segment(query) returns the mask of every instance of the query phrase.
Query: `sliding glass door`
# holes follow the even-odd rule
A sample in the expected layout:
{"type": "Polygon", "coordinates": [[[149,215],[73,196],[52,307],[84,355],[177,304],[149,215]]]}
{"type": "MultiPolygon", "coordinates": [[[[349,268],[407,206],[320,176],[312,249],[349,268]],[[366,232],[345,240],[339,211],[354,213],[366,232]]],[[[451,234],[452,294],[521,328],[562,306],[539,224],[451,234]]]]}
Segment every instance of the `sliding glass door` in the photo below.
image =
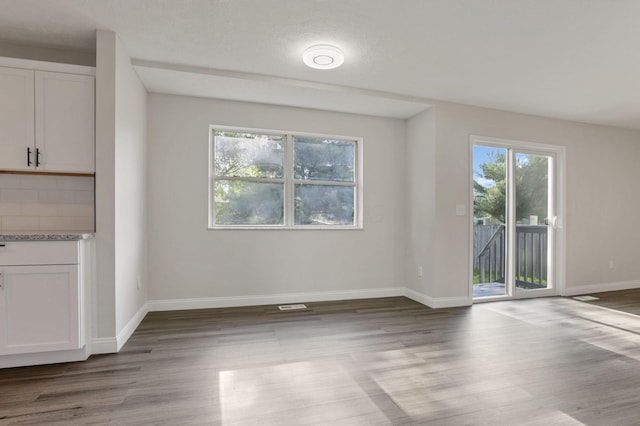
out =
{"type": "Polygon", "coordinates": [[[555,281],[556,263],[556,229],[558,225],[557,208],[557,151],[526,146],[522,144],[476,138],[472,139],[473,173],[473,216],[472,295],[475,300],[554,295],[556,291],[555,281]]]}

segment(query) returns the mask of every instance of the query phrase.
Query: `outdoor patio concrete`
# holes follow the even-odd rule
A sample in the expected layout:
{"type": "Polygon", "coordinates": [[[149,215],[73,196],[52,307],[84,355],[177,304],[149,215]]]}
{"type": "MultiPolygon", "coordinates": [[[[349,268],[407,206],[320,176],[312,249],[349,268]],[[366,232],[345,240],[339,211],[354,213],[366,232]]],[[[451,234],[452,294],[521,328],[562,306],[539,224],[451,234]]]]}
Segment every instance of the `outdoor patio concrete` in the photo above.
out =
{"type": "Polygon", "coordinates": [[[478,298],[496,296],[504,296],[506,291],[504,283],[499,283],[496,282],[492,283],[474,284],[473,287],[473,299],[478,298]]]}

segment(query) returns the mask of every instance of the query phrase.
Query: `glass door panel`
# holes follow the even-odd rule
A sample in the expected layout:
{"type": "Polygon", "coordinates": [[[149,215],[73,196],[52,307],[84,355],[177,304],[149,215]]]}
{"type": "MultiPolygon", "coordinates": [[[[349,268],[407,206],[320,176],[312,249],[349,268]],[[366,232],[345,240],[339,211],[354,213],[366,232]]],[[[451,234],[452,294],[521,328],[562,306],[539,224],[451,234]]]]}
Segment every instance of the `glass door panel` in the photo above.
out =
{"type": "Polygon", "coordinates": [[[553,221],[553,199],[550,186],[550,172],[552,168],[552,157],[548,155],[533,154],[519,152],[515,154],[514,170],[515,190],[515,239],[514,246],[515,252],[514,279],[516,292],[545,289],[550,288],[549,271],[549,241],[553,241],[549,224],[553,221]]]}
{"type": "Polygon", "coordinates": [[[507,228],[506,224],[507,214],[507,169],[509,152],[506,148],[476,145],[473,148],[473,298],[503,297],[511,294],[506,281],[507,228]]]}

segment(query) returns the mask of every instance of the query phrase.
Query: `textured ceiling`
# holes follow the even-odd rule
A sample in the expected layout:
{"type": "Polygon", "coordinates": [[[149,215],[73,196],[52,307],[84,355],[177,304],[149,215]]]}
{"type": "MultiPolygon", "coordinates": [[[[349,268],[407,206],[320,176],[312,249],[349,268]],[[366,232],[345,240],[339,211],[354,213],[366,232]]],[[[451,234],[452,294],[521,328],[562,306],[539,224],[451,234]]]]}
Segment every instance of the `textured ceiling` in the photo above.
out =
{"type": "MultiPolygon", "coordinates": [[[[260,81],[263,93],[276,92],[278,85],[292,87],[286,80],[322,83],[337,96],[359,98],[352,89],[366,89],[381,100],[406,97],[407,102],[426,105],[429,99],[444,100],[552,117],[640,129],[640,0],[226,0],[0,0],[0,42],[91,51],[95,46],[95,29],[114,30],[134,59],[185,66],[190,70],[208,69],[238,72],[237,82],[260,81]],[[344,67],[329,71],[310,70],[302,64],[301,54],[305,47],[322,42],[337,44],[347,53],[344,67]],[[281,77],[267,82],[262,76],[281,77]]],[[[265,95],[257,101],[299,105],[301,96],[307,99],[305,106],[313,106],[313,94],[307,90],[285,90],[280,96],[265,95]]],[[[172,91],[156,79],[160,73],[138,69],[148,89],[172,91]],[[141,74],[154,74],[153,82],[141,74]]],[[[215,96],[217,87],[213,77],[206,96],[215,96]]],[[[237,84],[238,91],[255,89],[254,84],[237,84]]],[[[252,100],[251,93],[237,93],[237,99],[252,100]]],[[[415,112],[410,108],[400,116],[415,112]]],[[[318,101],[318,107],[325,108],[325,103],[318,101]]],[[[180,78],[175,72],[169,80],[180,78]]],[[[232,92],[222,97],[234,97],[232,92]]]]}

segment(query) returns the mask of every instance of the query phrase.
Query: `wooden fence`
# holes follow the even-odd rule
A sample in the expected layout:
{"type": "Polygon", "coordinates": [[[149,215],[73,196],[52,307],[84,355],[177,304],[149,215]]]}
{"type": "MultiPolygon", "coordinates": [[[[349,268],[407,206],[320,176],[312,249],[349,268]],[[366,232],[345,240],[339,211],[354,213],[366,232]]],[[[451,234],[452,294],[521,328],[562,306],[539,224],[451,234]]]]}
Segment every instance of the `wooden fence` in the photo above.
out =
{"type": "MultiPolygon", "coordinates": [[[[516,257],[515,261],[516,277],[516,283],[519,287],[528,288],[537,288],[546,287],[547,267],[547,225],[516,225],[516,257]]],[[[505,261],[504,256],[506,245],[506,234],[504,225],[474,225],[474,270],[479,271],[479,282],[504,282],[505,272],[505,261]]]]}
{"type": "Polygon", "coordinates": [[[479,256],[480,251],[484,249],[491,238],[499,228],[505,225],[479,225],[475,224],[473,230],[474,234],[473,239],[473,266],[474,270],[479,270],[480,263],[479,256]]]}

